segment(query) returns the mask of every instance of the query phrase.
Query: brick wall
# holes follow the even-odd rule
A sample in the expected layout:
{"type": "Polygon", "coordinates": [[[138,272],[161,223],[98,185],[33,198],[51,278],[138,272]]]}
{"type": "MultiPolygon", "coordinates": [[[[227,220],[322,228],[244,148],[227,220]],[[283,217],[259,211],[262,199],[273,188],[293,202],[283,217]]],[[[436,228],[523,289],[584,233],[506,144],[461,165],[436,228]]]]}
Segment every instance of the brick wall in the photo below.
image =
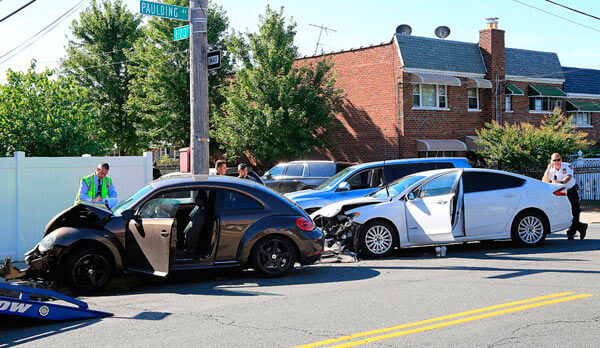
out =
{"type": "Polygon", "coordinates": [[[403,77],[404,82],[403,87],[403,134],[402,141],[403,157],[417,157],[417,144],[416,139],[457,139],[465,142],[466,135],[476,135],[476,129],[483,127],[485,123],[491,121],[491,113],[489,100],[491,96],[491,89],[479,89],[480,97],[480,112],[468,111],[468,100],[466,83],[469,79],[461,78],[461,87],[447,86],[447,93],[449,110],[419,110],[413,109],[412,90],[413,86],[410,82],[411,74],[404,72],[403,77]]]}
{"type": "Polygon", "coordinates": [[[399,73],[399,59],[394,45],[390,43],[350,51],[328,54],[324,56],[304,58],[297,60],[296,64],[308,64],[319,59],[331,59],[335,64],[334,69],[337,75],[337,87],[343,89],[345,93],[345,100],[342,113],[338,114],[330,128],[332,132],[328,139],[330,145],[325,148],[315,150],[311,158],[324,158],[356,162],[364,162],[400,157],[398,114],[396,108],[397,103],[396,92],[396,80],[395,75],[399,73]]]}

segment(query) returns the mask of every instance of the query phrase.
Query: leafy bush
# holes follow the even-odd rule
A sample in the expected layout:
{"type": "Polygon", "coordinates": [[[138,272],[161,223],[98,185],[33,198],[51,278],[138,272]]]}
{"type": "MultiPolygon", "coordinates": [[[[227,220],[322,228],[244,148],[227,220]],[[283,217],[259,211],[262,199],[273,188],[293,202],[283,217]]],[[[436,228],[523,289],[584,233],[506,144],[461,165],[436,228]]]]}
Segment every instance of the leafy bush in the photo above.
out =
{"type": "Polygon", "coordinates": [[[484,158],[487,166],[496,166],[500,169],[527,175],[537,171],[531,169],[538,168],[542,174],[549,162],[551,154],[557,152],[566,158],[568,155],[587,148],[593,143],[587,139],[587,133],[577,131],[571,124],[571,117],[567,118],[557,107],[552,114],[544,115],[540,127],[527,123],[501,125],[494,121],[476,133],[481,139],[477,142],[485,148],[477,153],[484,158]]]}

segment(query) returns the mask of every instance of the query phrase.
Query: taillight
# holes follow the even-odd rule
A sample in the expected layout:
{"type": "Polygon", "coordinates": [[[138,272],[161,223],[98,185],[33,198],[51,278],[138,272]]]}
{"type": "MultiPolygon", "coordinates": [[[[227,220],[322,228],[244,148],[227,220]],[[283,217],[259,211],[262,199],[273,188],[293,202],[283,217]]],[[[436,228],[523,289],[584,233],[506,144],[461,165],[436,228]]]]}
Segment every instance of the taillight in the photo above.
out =
{"type": "Polygon", "coordinates": [[[563,187],[553,192],[554,195],[559,196],[567,196],[567,193],[565,188],[563,187]]]}
{"type": "Polygon", "coordinates": [[[296,223],[298,227],[299,228],[304,231],[311,231],[315,229],[315,226],[311,220],[303,217],[296,219],[296,223]]]}

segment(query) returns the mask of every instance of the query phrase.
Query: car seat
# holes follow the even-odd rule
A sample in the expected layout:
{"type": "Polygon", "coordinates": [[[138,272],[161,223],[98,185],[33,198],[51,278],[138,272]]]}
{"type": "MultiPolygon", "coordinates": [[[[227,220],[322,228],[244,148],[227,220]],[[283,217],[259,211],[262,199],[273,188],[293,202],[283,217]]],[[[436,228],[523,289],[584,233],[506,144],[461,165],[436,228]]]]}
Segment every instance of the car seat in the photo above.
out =
{"type": "Polygon", "coordinates": [[[201,230],[206,221],[208,209],[208,199],[206,191],[201,190],[197,192],[194,209],[189,213],[189,221],[184,230],[183,233],[185,241],[184,245],[185,253],[194,255],[197,250],[201,230]]]}

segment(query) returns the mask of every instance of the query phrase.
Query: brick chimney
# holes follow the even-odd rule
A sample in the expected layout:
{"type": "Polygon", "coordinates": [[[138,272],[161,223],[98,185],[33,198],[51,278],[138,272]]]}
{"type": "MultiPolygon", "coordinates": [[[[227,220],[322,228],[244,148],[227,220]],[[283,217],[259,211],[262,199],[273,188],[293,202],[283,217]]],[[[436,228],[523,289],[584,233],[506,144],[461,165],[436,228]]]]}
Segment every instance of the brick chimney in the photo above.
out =
{"type": "Polygon", "coordinates": [[[493,86],[491,95],[493,108],[492,111],[492,118],[500,122],[499,115],[501,115],[504,104],[504,83],[500,83],[496,97],[496,78],[502,82],[505,77],[505,31],[498,29],[498,17],[487,18],[486,28],[479,31],[480,36],[479,41],[480,48],[487,71],[485,78],[491,81],[493,86]]]}

